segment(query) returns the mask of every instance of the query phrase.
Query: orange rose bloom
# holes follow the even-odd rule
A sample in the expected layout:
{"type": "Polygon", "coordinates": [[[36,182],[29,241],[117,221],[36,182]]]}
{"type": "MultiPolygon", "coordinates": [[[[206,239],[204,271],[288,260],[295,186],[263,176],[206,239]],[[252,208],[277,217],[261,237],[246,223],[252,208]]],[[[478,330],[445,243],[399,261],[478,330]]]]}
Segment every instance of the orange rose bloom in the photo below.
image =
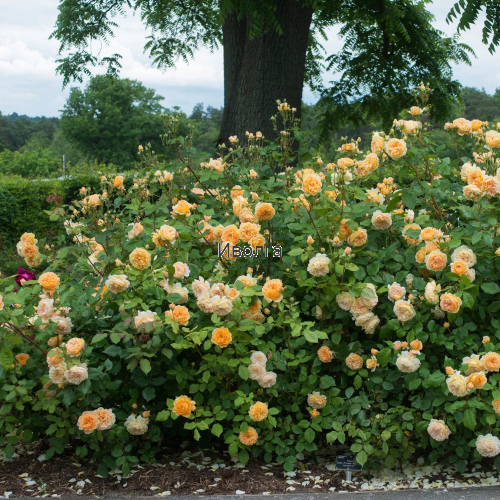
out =
{"type": "Polygon", "coordinates": [[[248,432],[242,433],[244,432],[240,432],[239,437],[240,442],[245,445],[249,446],[253,445],[257,442],[258,438],[258,434],[256,430],[252,427],[249,427],[247,431],[248,432]]]}
{"type": "Polygon", "coordinates": [[[393,159],[398,159],[406,155],[407,149],[406,143],[403,139],[392,138],[385,144],[385,150],[388,155],[393,159]]]}
{"type": "Polygon", "coordinates": [[[130,253],[129,259],[133,267],[139,270],[143,270],[147,268],[151,263],[151,256],[148,251],[142,248],[136,248],[130,253]]]}
{"type": "Polygon", "coordinates": [[[268,220],[272,219],[275,214],[275,210],[272,205],[271,203],[266,203],[258,202],[255,208],[255,215],[258,220],[268,220]]]}
{"type": "Polygon", "coordinates": [[[230,195],[232,199],[233,200],[239,196],[243,196],[244,192],[244,190],[238,185],[237,185],[233,187],[230,193],[230,195]]]}
{"type": "Polygon", "coordinates": [[[412,245],[416,245],[420,242],[419,239],[413,238],[406,236],[406,232],[411,229],[417,230],[421,231],[421,227],[417,224],[413,223],[409,224],[404,227],[402,233],[404,238],[407,242],[408,243],[412,245]]]}
{"type": "Polygon", "coordinates": [[[123,190],[124,188],[124,180],[123,176],[116,176],[113,181],[113,183],[114,187],[120,190],[123,190]]]}
{"type": "Polygon", "coordinates": [[[272,301],[276,302],[280,302],[283,297],[282,293],[284,289],[281,279],[273,279],[266,282],[262,289],[262,292],[267,301],[271,302],[272,301]]]}
{"type": "Polygon", "coordinates": [[[443,311],[453,313],[457,313],[462,305],[462,300],[458,297],[453,294],[447,293],[440,296],[440,306],[443,311]]]}
{"type": "Polygon", "coordinates": [[[331,350],[326,346],[322,346],[318,351],[317,353],[319,358],[321,362],[326,363],[327,363],[331,362],[333,358],[333,354],[331,350]]]}
{"type": "Polygon", "coordinates": [[[240,225],[239,232],[240,237],[243,241],[248,242],[253,238],[259,234],[261,227],[260,225],[249,222],[245,222],[240,225]]]}
{"type": "Polygon", "coordinates": [[[421,341],[419,340],[415,340],[410,343],[410,347],[414,350],[419,350],[419,351],[423,349],[423,345],[421,341]]]}
{"type": "Polygon", "coordinates": [[[229,242],[233,245],[235,245],[239,242],[240,238],[239,231],[236,225],[233,224],[228,226],[223,229],[222,234],[222,241],[225,242],[229,242]]]}
{"type": "Polygon", "coordinates": [[[435,238],[436,238],[437,234],[436,235],[437,232],[435,228],[431,227],[427,227],[427,228],[422,229],[421,234],[420,236],[422,240],[426,241],[430,241],[435,238]]]}
{"type": "Polygon", "coordinates": [[[59,277],[55,273],[51,272],[44,272],[39,278],[38,282],[43,288],[45,292],[53,292],[59,287],[60,281],[59,277]]]}
{"type": "Polygon", "coordinates": [[[478,372],[480,373],[474,373],[468,376],[467,379],[467,384],[469,387],[471,383],[476,389],[480,389],[487,383],[487,379],[484,373],[482,372],[478,372]]]}
{"type": "Polygon", "coordinates": [[[97,428],[99,421],[97,416],[94,411],[84,411],[78,419],[77,424],[79,429],[84,431],[86,435],[93,432],[97,428]]]}
{"type": "Polygon", "coordinates": [[[415,256],[416,261],[421,264],[422,263],[426,260],[425,259],[427,253],[425,249],[426,248],[420,248],[422,249],[418,250],[415,256]]]}
{"type": "Polygon", "coordinates": [[[310,414],[312,418],[315,418],[320,414],[318,410],[314,409],[310,411],[310,414]]]}
{"type": "Polygon", "coordinates": [[[425,261],[426,266],[428,270],[436,272],[441,271],[445,268],[447,261],[447,255],[439,250],[433,250],[426,256],[425,261]]]}
{"type": "Polygon", "coordinates": [[[191,415],[191,412],[196,410],[196,406],[195,402],[189,399],[189,397],[182,395],[175,399],[173,403],[173,412],[178,416],[182,416],[188,419],[191,415]]]}
{"type": "Polygon", "coordinates": [[[16,361],[20,363],[23,366],[25,366],[29,357],[29,355],[25,353],[20,353],[15,356],[16,361]]]}
{"type": "Polygon", "coordinates": [[[180,200],[177,204],[173,206],[172,214],[182,215],[186,216],[190,216],[190,210],[193,206],[191,204],[184,200],[180,200]]]}
{"type": "Polygon", "coordinates": [[[302,189],[306,195],[310,196],[311,195],[315,195],[322,191],[322,183],[321,179],[319,175],[315,173],[310,173],[305,175],[303,179],[302,185],[302,189]]]}
{"type": "Polygon", "coordinates": [[[46,359],[49,366],[56,366],[64,361],[64,357],[63,356],[59,356],[59,354],[63,354],[62,353],[61,349],[57,348],[55,348],[49,352],[49,354],[46,359]],[[50,354],[50,353],[55,353],[51,355],[50,354]]]}
{"type": "Polygon", "coordinates": [[[173,309],[165,312],[165,316],[173,319],[173,320],[181,325],[187,325],[190,318],[190,314],[188,309],[184,306],[176,305],[173,309]]]}
{"type": "Polygon", "coordinates": [[[461,275],[467,273],[468,269],[468,265],[464,262],[460,260],[457,260],[451,264],[451,271],[456,274],[461,275]]]}
{"type": "Polygon", "coordinates": [[[483,356],[482,356],[481,360],[488,371],[491,371],[498,372],[500,368],[500,356],[498,353],[492,352],[488,352],[488,353],[483,356]]]}
{"type": "Polygon", "coordinates": [[[267,404],[261,402],[257,402],[249,408],[249,413],[248,411],[250,418],[254,421],[261,421],[265,419],[267,417],[268,413],[268,408],[267,404]]]}
{"type": "Polygon", "coordinates": [[[359,370],[364,367],[363,366],[363,361],[362,357],[355,353],[351,353],[346,359],[345,362],[349,369],[354,370],[359,370]]]}
{"type": "Polygon", "coordinates": [[[492,405],[494,410],[497,414],[500,414],[500,399],[496,399],[492,401],[492,405]]]}
{"type": "Polygon", "coordinates": [[[372,139],[371,142],[371,149],[372,153],[378,154],[382,152],[384,149],[384,140],[380,135],[376,134],[374,134],[372,139]]]}
{"type": "Polygon", "coordinates": [[[230,330],[225,327],[221,327],[213,330],[211,340],[214,344],[222,348],[227,347],[232,340],[232,336],[230,330]]]}
{"type": "Polygon", "coordinates": [[[66,351],[68,355],[73,356],[79,356],[81,351],[84,347],[84,340],[80,338],[71,338],[66,344],[66,351]]]}

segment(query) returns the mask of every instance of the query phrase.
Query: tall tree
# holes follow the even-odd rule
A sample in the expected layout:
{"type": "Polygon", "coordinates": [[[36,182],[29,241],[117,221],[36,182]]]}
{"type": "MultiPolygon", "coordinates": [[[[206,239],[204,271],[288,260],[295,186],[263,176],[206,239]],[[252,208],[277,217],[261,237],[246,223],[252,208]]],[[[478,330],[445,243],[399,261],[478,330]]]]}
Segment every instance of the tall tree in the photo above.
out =
{"type": "Polygon", "coordinates": [[[93,40],[109,41],[118,25],[116,19],[128,8],[139,12],[150,33],[145,48],[159,68],[171,68],[179,57],[187,61],[201,45],[213,50],[222,44],[224,49],[224,110],[219,139],[220,143],[235,133],[241,137],[246,130],[263,132],[268,138],[275,134],[269,117],[276,113],[276,99],[285,99],[300,112],[303,84],[307,84],[322,96],[322,104],[327,110],[324,129],[335,127],[342,116],[356,123],[368,114],[379,115],[387,121],[395,108],[407,105],[412,101],[410,88],[423,80],[434,88],[442,89],[443,105],[433,110],[437,118],[445,112],[449,103],[458,98],[459,84],[452,81],[449,62],[468,62],[467,47],[458,43],[455,38],[447,38],[431,25],[432,17],[425,9],[426,0],[79,0],[60,0],[56,31],[51,35],[61,41],[58,72],[64,76],[64,86],[74,78],[82,82],[82,75],[90,75],[90,66],[105,65],[109,74],[115,75],[121,67],[119,53],[100,58],[91,52],[93,40]],[[321,39],[326,39],[325,30],[336,23],[343,24],[341,35],[346,42],[340,54],[327,54],[321,44],[321,39]],[[325,68],[341,77],[330,87],[324,87],[322,73],[325,68]]]}
{"type": "Polygon", "coordinates": [[[65,137],[77,146],[80,151],[90,159],[125,166],[132,166],[137,158],[137,147],[140,142],[149,142],[159,147],[159,136],[162,130],[162,120],[160,114],[164,109],[159,102],[164,98],[156,95],[154,90],[145,87],[137,81],[126,79],[120,79],[107,75],[93,77],[83,91],[78,88],[72,88],[61,115],[60,127],[65,137]]]}

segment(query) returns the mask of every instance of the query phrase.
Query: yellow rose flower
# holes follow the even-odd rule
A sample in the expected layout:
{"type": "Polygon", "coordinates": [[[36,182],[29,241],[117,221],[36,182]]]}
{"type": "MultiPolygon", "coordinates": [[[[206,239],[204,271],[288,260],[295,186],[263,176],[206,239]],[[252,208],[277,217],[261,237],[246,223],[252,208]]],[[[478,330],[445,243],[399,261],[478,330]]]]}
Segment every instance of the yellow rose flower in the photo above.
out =
{"type": "Polygon", "coordinates": [[[462,300],[454,294],[447,293],[440,296],[440,307],[443,311],[453,313],[457,313],[461,306],[462,300]]]}
{"type": "Polygon", "coordinates": [[[194,401],[190,400],[190,398],[184,395],[182,395],[175,399],[173,403],[173,412],[178,416],[182,416],[186,418],[190,417],[192,412],[196,410],[196,405],[194,401]]]}
{"type": "Polygon", "coordinates": [[[150,266],[151,262],[151,257],[150,253],[146,250],[142,248],[136,248],[130,253],[129,259],[133,267],[139,270],[143,270],[150,266]]]}

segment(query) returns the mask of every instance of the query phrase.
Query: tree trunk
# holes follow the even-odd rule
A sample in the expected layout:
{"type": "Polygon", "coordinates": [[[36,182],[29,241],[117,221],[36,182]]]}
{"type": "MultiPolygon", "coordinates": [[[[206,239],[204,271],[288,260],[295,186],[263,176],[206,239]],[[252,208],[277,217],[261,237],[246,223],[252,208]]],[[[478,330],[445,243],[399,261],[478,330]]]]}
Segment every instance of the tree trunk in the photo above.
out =
{"type": "Polygon", "coordinates": [[[262,36],[249,40],[249,22],[245,19],[239,21],[234,13],[227,18],[223,28],[224,58],[224,84],[225,88],[224,109],[218,143],[228,143],[228,136],[237,135],[240,141],[245,140],[245,131],[254,132],[261,131],[266,139],[274,140],[277,136],[270,119],[277,111],[277,99],[286,100],[290,106],[297,108],[296,117],[300,118],[306,54],[313,11],[311,8],[303,8],[301,0],[277,0],[276,17],[283,31],[280,36],[272,26],[262,36]]]}

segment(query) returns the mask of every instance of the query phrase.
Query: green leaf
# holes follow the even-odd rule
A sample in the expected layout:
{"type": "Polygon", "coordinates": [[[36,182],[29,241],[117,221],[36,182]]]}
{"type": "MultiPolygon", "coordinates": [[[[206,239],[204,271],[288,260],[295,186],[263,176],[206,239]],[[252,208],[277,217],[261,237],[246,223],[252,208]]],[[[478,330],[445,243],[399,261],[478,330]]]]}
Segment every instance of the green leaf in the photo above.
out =
{"type": "Polygon", "coordinates": [[[481,285],[481,289],[486,293],[491,294],[495,294],[500,292],[500,289],[496,283],[486,282],[488,283],[482,283],[481,285]]]}
{"type": "Polygon", "coordinates": [[[305,430],[304,435],[305,438],[308,443],[312,443],[313,442],[315,437],[315,433],[313,429],[309,427],[309,428],[305,430]]]}
{"type": "Polygon", "coordinates": [[[11,349],[4,346],[3,345],[0,349],[0,366],[1,366],[7,371],[10,367],[12,363],[13,365],[14,359],[13,354],[11,349]]]}
{"type": "Polygon", "coordinates": [[[428,387],[438,387],[444,383],[446,377],[443,373],[439,371],[435,371],[435,372],[428,376],[425,380],[425,385],[428,387]]]}
{"type": "Polygon", "coordinates": [[[471,430],[474,430],[476,426],[476,412],[475,408],[469,408],[465,410],[463,418],[463,423],[465,427],[471,430]]]}
{"type": "Polygon", "coordinates": [[[151,365],[149,360],[145,358],[142,358],[140,361],[140,366],[142,371],[147,375],[151,370],[151,365]]]}
{"type": "Polygon", "coordinates": [[[171,413],[167,410],[162,410],[164,411],[159,412],[156,417],[156,421],[165,421],[169,418],[170,414],[171,413]]]}
{"type": "Polygon", "coordinates": [[[218,437],[222,434],[223,430],[223,426],[217,423],[213,425],[211,430],[212,434],[213,434],[218,437]]]}
{"type": "Polygon", "coordinates": [[[385,348],[383,349],[377,353],[376,357],[379,365],[384,366],[386,366],[389,362],[391,358],[392,354],[392,350],[389,348],[385,348]]]}
{"type": "Polygon", "coordinates": [[[393,198],[388,204],[386,210],[387,213],[392,212],[397,205],[401,200],[401,195],[398,194],[398,195],[393,198]]]}
{"type": "Polygon", "coordinates": [[[247,366],[240,364],[238,371],[240,377],[244,380],[248,380],[249,376],[249,371],[247,366]]]}
{"type": "Polygon", "coordinates": [[[356,455],[356,460],[359,464],[363,466],[367,461],[367,453],[363,450],[356,455]]]}
{"type": "Polygon", "coordinates": [[[155,398],[156,394],[155,389],[150,387],[146,387],[142,392],[142,394],[144,398],[146,401],[150,401],[155,398]]]}

